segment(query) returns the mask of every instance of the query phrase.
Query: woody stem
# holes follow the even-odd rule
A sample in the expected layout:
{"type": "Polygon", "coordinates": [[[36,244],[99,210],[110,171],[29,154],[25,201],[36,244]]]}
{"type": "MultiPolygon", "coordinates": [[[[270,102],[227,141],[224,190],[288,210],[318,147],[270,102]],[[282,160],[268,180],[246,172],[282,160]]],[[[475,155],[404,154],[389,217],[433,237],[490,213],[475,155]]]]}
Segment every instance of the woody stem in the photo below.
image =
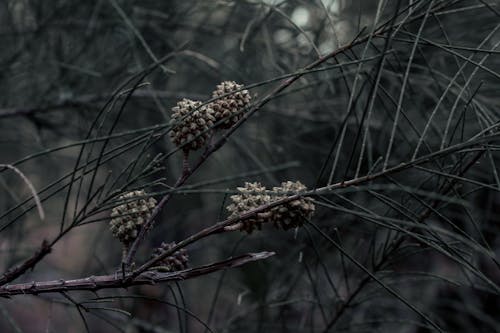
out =
{"type": "Polygon", "coordinates": [[[183,168],[183,175],[189,174],[191,170],[190,169],[188,157],[189,157],[189,150],[185,149],[184,151],[183,149],[183,164],[182,162],[183,168]]]}

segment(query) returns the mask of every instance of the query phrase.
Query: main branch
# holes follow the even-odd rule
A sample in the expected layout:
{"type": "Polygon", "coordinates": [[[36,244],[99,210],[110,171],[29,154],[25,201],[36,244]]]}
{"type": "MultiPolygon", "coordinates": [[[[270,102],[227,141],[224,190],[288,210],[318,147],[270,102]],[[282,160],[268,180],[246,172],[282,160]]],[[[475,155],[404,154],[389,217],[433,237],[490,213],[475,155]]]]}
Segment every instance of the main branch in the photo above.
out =
{"type": "Polygon", "coordinates": [[[217,271],[241,266],[248,263],[269,258],[275,254],[274,252],[260,252],[258,253],[250,253],[218,262],[194,268],[172,272],[159,272],[155,270],[146,271],[132,279],[122,278],[121,274],[94,276],[79,279],[69,280],[57,280],[6,285],[0,288],[0,297],[10,297],[15,295],[28,294],[35,295],[43,293],[49,293],[81,290],[95,291],[103,289],[116,288],[125,288],[136,285],[153,285],[158,283],[195,278],[199,276],[208,274],[217,271]]]}

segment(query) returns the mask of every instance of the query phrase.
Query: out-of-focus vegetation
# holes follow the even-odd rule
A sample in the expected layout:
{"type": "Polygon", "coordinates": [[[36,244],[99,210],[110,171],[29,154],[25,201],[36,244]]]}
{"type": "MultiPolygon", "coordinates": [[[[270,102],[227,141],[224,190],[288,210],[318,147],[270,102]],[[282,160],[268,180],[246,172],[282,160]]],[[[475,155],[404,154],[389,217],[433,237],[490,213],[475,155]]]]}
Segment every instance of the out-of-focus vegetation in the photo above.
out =
{"type": "MultiPolygon", "coordinates": [[[[219,82],[231,79],[246,86],[257,109],[175,193],[137,253],[136,265],[141,265],[162,242],[179,241],[227,217],[231,194],[246,181],[258,181],[270,188],[288,180],[299,180],[312,190],[317,212],[302,228],[284,231],[268,226],[249,235],[238,232],[217,234],[187,247],[191,268],[247,252],[274,251],[276,255],[266,260],[180,282],[111,290],[18,296],[0,300],[0,332],[196,332],[318,332],[500,332],[500,287],[498,202],[500,186],[499,168],[500,6],[496,0],[385,0],[237,1],[5,0],[0,2],[0,263],[3,272],[33,255],[45,238],[54,245],[50,254],[12,283],[76,278],[115,273],[120,264],[122,247],[109,230],[109,215],[120,193],[141,188],[159,199],[169,192],[182,171],[183,155],[172,143],[168,134],[172,108],[182,97],[206,102],[219,82]],[[260,107],[259,103],[293,74],[337,50],[343,50],[303,76],[260,107]],[[34,185],[45,215],[42,221],[32,192],[16,169],[34,185]]],[[[196,151],[189,156],[191,163],[202,154],[196,151]]]]}

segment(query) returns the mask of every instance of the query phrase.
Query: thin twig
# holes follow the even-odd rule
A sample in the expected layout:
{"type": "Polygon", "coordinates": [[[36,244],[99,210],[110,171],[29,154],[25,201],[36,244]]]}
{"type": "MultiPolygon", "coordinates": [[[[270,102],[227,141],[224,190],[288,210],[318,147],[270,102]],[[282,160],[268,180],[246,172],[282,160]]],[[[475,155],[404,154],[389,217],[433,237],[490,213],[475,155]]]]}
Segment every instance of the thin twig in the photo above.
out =
{"type": "MultiPolygon", "coordinates": [[[[301,77],[309,70],[314,68],[322,64],[332,58],[354,46],[364,42],[368,37],[358,40],[354,40],[350,43],[318,59],[304,68],[295,75],[285,80],[277,87],[268,94],[256,105],[252,109],[245,113],[241,119],[230,128],[213,144],[209,145],[192,169],[184,170],[174,186],[174,189],[184,184],[189,177],[215,152],[225,144],[231,134],[235,132],[245,121],[266,104],[275,96],[291,85],[301,77]]],[[[160,201],[153,211],[149,220],[145,223],[138,236],[133,243],[124,264],[130,265],[137,251],[139,246],[145,238],[146,234],[154,225],[156,217],[170,199],[172,193],[167,193],[160,201]]]]}

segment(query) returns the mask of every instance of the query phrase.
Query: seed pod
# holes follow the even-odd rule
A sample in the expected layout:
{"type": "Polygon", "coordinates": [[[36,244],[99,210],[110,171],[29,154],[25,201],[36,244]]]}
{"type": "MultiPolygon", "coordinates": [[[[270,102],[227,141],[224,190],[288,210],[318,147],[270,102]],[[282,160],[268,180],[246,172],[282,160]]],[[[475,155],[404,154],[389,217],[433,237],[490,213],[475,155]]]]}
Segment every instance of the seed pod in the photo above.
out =
{"type": "MultiPolygon", "coordinates": [[[[295,200],[287,202],[272,209],[272,220],[275,226],[276,227],[285,230],[297,227],[302,226],[304,222],[304,218],[311,218],[315,210],[315,206],[313,203],[311,198],[307,197],[301,197],[295,200]]],[[[272,199],[273,201],[282,199],[289,196],[303,192],[307,190],[306,186],[299,181],[294,182],[290,181],[282,182],[280,187],[273,187],[273,195],[272,199]]]]}
{"type": "MultiPolygon", "coordinates": [[[[244,220],[234,226],[230,226],[227,230],[239,230],[251,233],[256,229],[260,230],[264,223],[272,222],[277,228],[285,230],[297,227],[302,226],[304,222],[304,218],[311,218],[315,210],[315,206],[310,197],[300,197],[300,198],[278,205],[244,220]]],[[[263,205],[269,204],[275,201],[280,200],[292,195],[304,192],[307,188],[299,181],[296,182],[288,181],[283,183],[278,187],[274,187],[273,191],[269,191],[259,183],[245,183],[245,187],[238,187],[238,194],[231,196],[232,203],[227,206],[227,210],[231,213],[230,218],[240,217],[242,215],[263,205]]]]}
{"type": "Polygon", "coordinates": [[[111,212],[110,229],[114,236],[120,240],[124,245],[126,247],[134,241],[138,234],[143,224],[150,218],[152,211],[158,202],[152,197],[148,198],[146,192],[143,190],[135,190],[121,195],[118,199],[123,202],[123,203],[113,208],[111,212]]]}
{"type": "MultiPolygon", "coordinates": [[[[177,271],[186,269],[188,266],[189,257],[187,253],[186,249],[182,248],[169,256],[163,259],[158,263],[159,267],[158,270],[162,271],[169,272],[177,271]]],[[[156,248],[151,256],[151,260],[152,259],[156,258],[174,247],[176,244],[175,242],[169,243],[162,242],[160,247],[156,248]]]]}
{"type": "Polygon", "coordinates": [[[233,81],[224,81],[217,85],[215,92],[214,90],[211,97],[218,99],[211,103],[211,107],[214,111],[214,115],[217,122],[222,121],[218,126],[221,128],[228,128],[235,124],[243,115],[244,108],[249,105],[251,98],[250,93],[245,89],[240,91],[236,91],[244,87],[243,86],[233,81]],[[228,94],[235,91],[233,94],[228,94]]]}
{"type": "Polygon", "coordinates": [[[213,126],[215,121],[214,112],[210,106],[204,105],[200,102],[187,99],[182,99],[172,109],[172,118],[170,122],[171,127],[170,136],[172,141],[176,146],[181,147],[186,151],[199,149],[205,144],[211,133],[211,129],[213,126]]]}
{"type": "MultiPolygon", "coordinates": [[[[238,187],[237,189],[239,193],[230,197],[233,202],[227,206],[227,210],[231,213],[230,218],[238,217],[245,213],[258,207],[269,203],[271,199],[267,192],[266,188],[257,182],[252,183],[246,182],[244,187],[238,187]]],[[[270,212],[261,212],[241,222],[239,230],[244,231],[250,234],[256,229],[260,230],[263,224],[269,221],[270,216],[270,212]]]]}

